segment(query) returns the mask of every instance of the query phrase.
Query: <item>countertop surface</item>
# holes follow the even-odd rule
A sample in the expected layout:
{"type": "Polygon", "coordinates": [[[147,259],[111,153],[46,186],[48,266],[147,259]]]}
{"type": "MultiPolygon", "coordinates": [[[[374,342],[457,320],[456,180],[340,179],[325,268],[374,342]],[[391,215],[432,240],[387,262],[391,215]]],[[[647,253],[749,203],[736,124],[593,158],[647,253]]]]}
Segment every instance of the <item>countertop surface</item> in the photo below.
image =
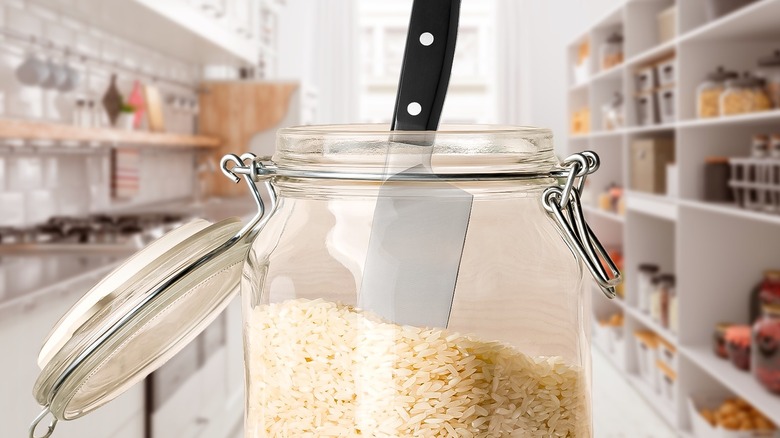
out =
{"type": "MultiPolygon", "coordinates": [[[[80,295],[97,282],[112,269],[139,249],[131,245],[120,246],[116,245],[84,244],[58,247],[32,246],[3,249],[0,244],[0,312],[5,313],[19,307],[28,307],[52,294],[71,293],[80,295]]],[[[251,196],[234,198],[213,198],[201,203],[183,200],[176,202],[133,209],[132,213],[160,212],[178,214],[193,218],[201,218],[214,222],[230,217],[240,217],[245,222],[257,211],[251,196]]]]}

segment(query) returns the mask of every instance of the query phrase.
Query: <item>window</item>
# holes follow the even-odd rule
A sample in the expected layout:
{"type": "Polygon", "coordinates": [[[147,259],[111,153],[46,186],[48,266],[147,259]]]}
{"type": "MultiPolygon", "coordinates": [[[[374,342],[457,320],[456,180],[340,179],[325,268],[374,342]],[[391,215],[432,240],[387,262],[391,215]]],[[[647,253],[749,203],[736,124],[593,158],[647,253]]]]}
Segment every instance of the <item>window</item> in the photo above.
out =
{"type": "MultiPolygon", "coordinates": [[[[495,27],[496,3],[492,0],[467,1],[462,6],[458,39],[450,86],[442,117],[441,124],[466,123],[495,123],[498,103],[496,92],[496,42],[495,27]]],[[[387,123],[391,121],[402,62],[412,0],[360,0],[358,10],[360,45],[360,121],[367,123],[387,123]]]]}

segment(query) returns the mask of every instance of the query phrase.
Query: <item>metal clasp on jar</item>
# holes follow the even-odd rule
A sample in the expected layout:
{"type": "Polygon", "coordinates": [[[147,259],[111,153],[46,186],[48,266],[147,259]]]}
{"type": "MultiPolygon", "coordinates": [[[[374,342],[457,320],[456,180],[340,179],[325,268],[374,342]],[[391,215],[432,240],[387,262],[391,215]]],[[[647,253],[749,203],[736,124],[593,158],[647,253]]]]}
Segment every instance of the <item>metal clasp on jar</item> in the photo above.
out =
{"type": "Polygon", "coordinates": [[[586,222],[581,208],[580,197],[587,176],[598,170],[600,163],[598,155],[590,151],[586,151],[571,156],[564,160],[564,166],[568,168],[568,175],[563,185],[550,187],[544,191],[542,201],[545,209],[556,221],[573,251],[582,259],[598,285],[604,294],[611,299],[616,296],[615,288],[622,280],[620,271],[605,249],[586,222]],[[609,270],[605,269],[604,263],[609,270]]]}

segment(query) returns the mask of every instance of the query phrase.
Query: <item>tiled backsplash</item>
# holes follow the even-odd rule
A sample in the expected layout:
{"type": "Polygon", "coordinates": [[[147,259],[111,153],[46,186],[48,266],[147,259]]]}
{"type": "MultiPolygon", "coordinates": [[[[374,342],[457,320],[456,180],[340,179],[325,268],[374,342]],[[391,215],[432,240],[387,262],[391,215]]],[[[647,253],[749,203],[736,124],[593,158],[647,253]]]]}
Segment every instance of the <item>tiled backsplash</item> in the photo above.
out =
{"type": "MultiPolygon", "coordinates": [[[[197,96],[194,90],[201,76],[202,67],[182,62],[128,42],[32,1],[0,0],[0,27],[16,33],[36,37],[38,44],[14,38],[0,36],[0,118],[19,118],[60,123],[73,123],[76,102],[80,99],[93,100],[98,106],[113,74],[117,74],[119,89],[125,97],[129,94],[135,81],[150,82],[153,77],[163,79],[155,82],[164,100],[173,96],[195,101],[197,96]],[[62,92],[21,84],[14,73],[30,52],[60,64],[66,63],[79,72],[80,82],[74,91],[62,92]],[[46,49],[47,40],[86,54],[104,62],[86,61],[46,49]],[[164,78],[191,85],[187,87],[170,84],[164,78]],[[137,75],[127,71],[138,70],[144,74],[137,75]],[[112,63],[117,63],[118,67],[108,67],[112,63]]],[[[117,201],[110,198],[110,145],[67,144],[0,139],[0,226],[30,226],[45,220],[52,215],[78,215],[191,196],[193,191],[194,152],[142,150],[140,170],[141,185],[138,195],[131,200],[117,201]]],[[[194,114],[174,109],[174,105],[164,104],[164,115],[167,131],[191,134],[195,129],[194,114]]],[[[58,12],[78,7],[79,0],[59,0],[58,12]]]]}

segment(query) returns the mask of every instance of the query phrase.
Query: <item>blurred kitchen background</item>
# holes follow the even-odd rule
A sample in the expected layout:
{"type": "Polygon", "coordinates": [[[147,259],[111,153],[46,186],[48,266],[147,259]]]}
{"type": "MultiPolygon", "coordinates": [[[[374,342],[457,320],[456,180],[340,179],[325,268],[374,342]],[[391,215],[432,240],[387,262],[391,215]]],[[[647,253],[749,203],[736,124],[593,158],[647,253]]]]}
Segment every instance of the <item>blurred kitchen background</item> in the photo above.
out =
{"type": "MultiPolygon", "coordinates": [[[[597,437],[751,437],[771,421],[780,424],[780,317],[760,306],[780,299],[780,235],[780,0],[464,0],[458,47],[443,123],[527,124],[553,128],[560,157],[589,148],[601,154],[602,166],[582,196],[589,222],[624,268],[626,281],[618,299],[609,302],[594,292],[594,367],[595,433],[597,437]]],[[[192,217],[252,216],[253,203],[242,186],[229,183],[217,170],[218,158],[227,152],[273,154],[275,130],[289,125],[390,121],[408,23],[411,0],[0,0],[0,352],[0,437],[23,436],[38,408],[31,395],[39,346],[53,324],[92,285],[135,250],[192,217]]],[[[240,437],[243,404],[240,309],[235,302],[196,342],[130,392],[86,418],[58,426],[58,438],[240,437]]]]}

